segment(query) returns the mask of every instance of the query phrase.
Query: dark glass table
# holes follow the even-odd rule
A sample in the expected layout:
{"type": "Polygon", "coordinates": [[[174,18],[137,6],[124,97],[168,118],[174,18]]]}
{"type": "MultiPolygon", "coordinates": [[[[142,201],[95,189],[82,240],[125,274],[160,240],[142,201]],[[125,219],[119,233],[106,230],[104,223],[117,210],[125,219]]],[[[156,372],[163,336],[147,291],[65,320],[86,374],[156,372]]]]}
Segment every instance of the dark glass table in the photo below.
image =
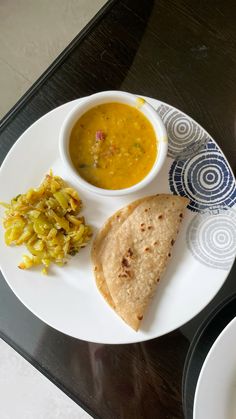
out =
{"type": "MultiPolygon", "coordinates": [[[[200,1],[193,0],[124,0],[120,1],[110,1],[65,50],[0,123],[0,153],[1,161],[24,130],[45,113],[66,102],[101,90],[118,89],[153,97],[168,103],[184,111],[200,123],[216,140],[223,150],[232,167],[236,167],[235,125],[236,107],[236,3],[232,0],[223,1],[219,0],[200,1]]],[[[181,384],[184,363],[190,342],[198,327],[210,311],[226,297],[236,291],[235,275],[236,269],[235,264],[225,284],[207,308],[185,326],[168,335],[144,343],[129,345],[102,345],[89,343],[74,339],[62,334],[42,323],[21,304],[6,284],[4,278],[0,276],[0,336],[74,400],[94,417],[105,418],[180,418],[184,416],[182,405],[181,384]]]]}

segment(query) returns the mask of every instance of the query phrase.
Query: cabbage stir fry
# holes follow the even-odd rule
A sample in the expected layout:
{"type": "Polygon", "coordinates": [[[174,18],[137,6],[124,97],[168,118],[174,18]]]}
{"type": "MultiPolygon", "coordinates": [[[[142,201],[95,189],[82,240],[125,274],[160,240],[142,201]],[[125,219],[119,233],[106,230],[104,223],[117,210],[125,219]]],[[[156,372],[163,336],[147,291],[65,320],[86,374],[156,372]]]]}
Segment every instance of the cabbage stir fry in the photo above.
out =
{"type": "Polygon", "coordinates": [[[26,269],[36,265],[43,265],[43,273],[47,274],[48,268],[51,262],[61,266],[65,264],[69,256],[75,255],[81,248],[85,247],[92,234],[89,226],[85,224],[85,219],[80,214],[82,203],[77,192],[66,184],[64,180],[50,172],[37,189],[30,189],[27,193],[19,195],[11,200],[10,204],[1,203],[6,209],[3,224],[5,230],[5,241],[7,245],[25,245],[32,256],[23,255],[23,261],[19,264],[19,268],[26,269]]]}

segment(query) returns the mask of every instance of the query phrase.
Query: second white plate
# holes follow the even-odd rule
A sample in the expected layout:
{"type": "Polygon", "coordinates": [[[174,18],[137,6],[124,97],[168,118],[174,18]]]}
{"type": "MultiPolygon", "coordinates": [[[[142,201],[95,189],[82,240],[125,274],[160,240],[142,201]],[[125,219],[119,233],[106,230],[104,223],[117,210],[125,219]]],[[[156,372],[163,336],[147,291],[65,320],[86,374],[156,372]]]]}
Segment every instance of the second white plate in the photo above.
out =
{"type": "Polygon", "coordinates": [[[236,335],[236,318],[234,318],[226,327],[217,338],[209,352],[205,360],[200,373],[196,389],[194,403],[194,419],[201,419],[205,418],[214,419],[234,419],[236,416],[236,353],[235,349],[236,335]]]}

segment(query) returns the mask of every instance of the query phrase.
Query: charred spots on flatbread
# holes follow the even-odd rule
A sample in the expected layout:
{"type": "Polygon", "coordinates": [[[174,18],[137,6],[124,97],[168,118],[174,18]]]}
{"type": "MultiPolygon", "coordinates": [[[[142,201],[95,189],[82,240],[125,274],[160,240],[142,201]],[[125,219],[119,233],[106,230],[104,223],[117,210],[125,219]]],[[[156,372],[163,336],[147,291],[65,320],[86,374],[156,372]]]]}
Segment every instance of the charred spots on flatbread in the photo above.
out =
{"type": "Polygon", "coordinates": [[[124,271],[123,273],[119,273],[118,276],[120,278],[127,278],[131,276],[131,273],[128,271],[124,271]]]}
{"type": "Polygon", "coordinates": [[[133,256],[133,250],[129,247],[125,254],[122,258],[121,263],[121,271],[118,275],[118,277],[130,278],[133,276],[133,272],[131,270],[131,264],[133,256]]]}
{"type": "Polygon", "coordinates": [[[158,217],[159,220],[163,219],[163,214],[159,214],[158,217]]]}
{"type": "Polygon", "coordinates": [[[122,260],[121,264],[123,268],[124,267],[129,267],[130,265],[130,264],[127,258],[125,257],[123,257],[122,260]]]}
{"type": "Polygon", "coordinates": [[[129,248],[127,252],[127,256],[130,257],[134,256],[133,255],[133,252],[131,248],[129,248]]]}
{"type": "Polygon", "coordinates": [[[125,269],[121,272],[118,274],[118,278],[122,278],[128,280],[126,279],[131,279],[133,276],[133,272],[129,269],[125,268],[127,269],[125,269]]]}
{"type": "Polygon", "coordinates": [[[144,222],[143,221],[140,225],[141,228],[140,229],[141,232],[143,232],[147,229],[144,227],[146,227],[144,222]]]}
{"type": "Polygon", "coordinates": [[[175,242],[175,240],[173,238],[171,241],[171,246],[173,246],[175,242]]]}
{"type": "Polygon", "coordinates": [[[131,247],[129,247],[124,255],[122,259],[122,263],[124,266],[128,266],[130,264],[131,260],[132,259],[134,255],[133,251],[131,247]]]}

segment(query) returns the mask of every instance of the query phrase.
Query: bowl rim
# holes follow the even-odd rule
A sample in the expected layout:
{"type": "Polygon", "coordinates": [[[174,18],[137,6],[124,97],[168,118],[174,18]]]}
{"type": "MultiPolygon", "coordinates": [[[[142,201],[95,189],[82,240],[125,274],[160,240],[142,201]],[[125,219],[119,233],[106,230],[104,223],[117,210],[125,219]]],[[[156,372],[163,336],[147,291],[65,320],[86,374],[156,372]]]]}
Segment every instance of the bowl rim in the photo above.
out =
{"type": "Polygon", "coordinates": [[[142,96],[122,91],[108,90],[109,91],[98,92],[87,97],[82,101],[78,102],[66,116],[62,124],[59,135],[59,152],[61,159],[69,171],[70,175],[74,178],[83,189],[96,194],[107,196],[120,196],[133,193],[143,188],[153,180],[161,169],[167,156],[168,142],[167,132],[164,124],[156,110],[142,96]],[[101,104],[110,102],[111,103],[117,102],[127,104],[135,107],[144,114],[152,125],[155,132],[158,144],[158,151],[155,162],[147,175],[139,182],[127,188],[111,190],[98,187],[86,181],[76,170],[71,160],[68,147],[69,145],[69,140],[72,129],[78,119],[90,109],[101,104]]]}

